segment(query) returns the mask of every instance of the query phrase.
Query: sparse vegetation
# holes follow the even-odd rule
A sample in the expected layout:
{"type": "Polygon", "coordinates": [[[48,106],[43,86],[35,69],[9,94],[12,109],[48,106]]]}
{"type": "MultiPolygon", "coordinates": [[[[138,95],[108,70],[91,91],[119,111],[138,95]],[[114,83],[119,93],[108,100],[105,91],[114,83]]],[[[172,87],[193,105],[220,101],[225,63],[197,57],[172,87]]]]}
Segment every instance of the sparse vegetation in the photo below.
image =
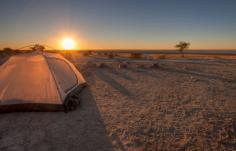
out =
{"type": "Polygon", "coordinates": [[[99,68],[104,68],[108,67],[107,64],[103,63],[98,63],[97,66],[99,68]]]}
{"type": "Polygon", "coordinates": [[[180,41],[175,47],[179,49],[179,51],[182,56],[183,58],[184,56],[184,52],[183,51],[189,48],[190,44],[190,43],[182,41],[180,41]]]}
{"type": "Polygon", "coordinates": [[[154,63],[149,67],[154,68],[159,68],[160,67],[158,63],[154,63]]]}
{"type": "Polygon", "coordinates": [[[113,53],[109,53],[108,56],[109,59],[113,59],[114,57],[113,53]]]}
{"type": "Polygon", "coordinates": [[[118,66],[119,69],[126,68],[128,67],[128,64],[126,63],[120,63],[118,66]]]}
{"type": "Polygon", "coordinates": [[[44,51],[45,50],[45,46],[37,44],[36,44],[30,48],[34,51],[44,51]]]}
{"type": "Polygon", "coordinates": [[[140,53],[131,53],[130,56],[130,58],[134,59],[138,59],[142,58],[142,54],[140,53]]]}
{"type": "Polygon", "coordinates": [[[11,48],[5,48],[4,47],[3,52],[9,54],[13,52],[13,49],[11,48]]]}
{"type": "Polygon", "coordinates": [[[83,56],[90,56],[91,54],[91,52],[89,51],[84,51],[86,52],[82,52],[83,56]]]}
{"type": "Polygon", "coordinates": [[[84,57],[85,56],[89,56],[92,55],[92,51],[86,51],[82,53],[84,57]]]}
{"type": "Polygon", "coordinates": [[[160,55],[156,58],[161,59],[166,59],[166,56],[164,55],[160,55]]]}
{"type": "Polygon", "coordinates": [[[0,51],[2,54],[9,55],[18,54],[23,52],[17,49],[16,50],[11,48],[5,48],[1,51],[0,51]]]}
{"type": "Polygon", "coordinates": [[[217,59],[222,59],[222,57],[220,56],[215,56],[212,58],[217,59]]]}
{"type": "Polygon", "coordinates": [[[17,49],[13,51],[17,54],[21,53],[21,51],[17,49]]]}

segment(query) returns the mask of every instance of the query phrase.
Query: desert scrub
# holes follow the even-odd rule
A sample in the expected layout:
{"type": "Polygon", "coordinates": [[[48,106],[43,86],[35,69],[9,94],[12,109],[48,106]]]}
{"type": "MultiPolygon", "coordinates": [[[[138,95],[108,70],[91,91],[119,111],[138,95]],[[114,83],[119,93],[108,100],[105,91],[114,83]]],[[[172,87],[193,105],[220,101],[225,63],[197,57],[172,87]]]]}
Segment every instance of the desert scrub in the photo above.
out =
{"type": "Polygon", "coordinates": [[[159,59],[166,59],[166,55],[160,55],[156,58],[159,59]]]}
{"type": "Polygon", "coordinates": [[[109,53],[108,55],[107,53],[107,57],[110,59],[113,59],[114,58],[114,54],[113,53],[109,53]]]}
{"type": "Polygon", "coordinates": [[[130,58],[134,59],[138,59],[142,58],[142,54],[140,53],[131,53],[130,56],[130,58]]]}
{"type": "Polygon", "coordinates": [[[85,56],[89,56],[92,55],[92,52],[90,51],[86,51],[82,53],[84,57],[85,56]]]}

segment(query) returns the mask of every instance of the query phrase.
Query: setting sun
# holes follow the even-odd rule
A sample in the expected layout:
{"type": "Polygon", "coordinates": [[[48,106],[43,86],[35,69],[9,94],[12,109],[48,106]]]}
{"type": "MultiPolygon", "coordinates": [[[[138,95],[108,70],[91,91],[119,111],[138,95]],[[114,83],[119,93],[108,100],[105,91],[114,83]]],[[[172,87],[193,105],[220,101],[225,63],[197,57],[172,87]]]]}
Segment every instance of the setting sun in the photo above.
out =
{"type": "Polygon", "coordinates": [[[64,40],[63,38],[62,45],[65,50],[71,50],[75,48],[75,41],[71,38],[65,38],[64,40]]]}

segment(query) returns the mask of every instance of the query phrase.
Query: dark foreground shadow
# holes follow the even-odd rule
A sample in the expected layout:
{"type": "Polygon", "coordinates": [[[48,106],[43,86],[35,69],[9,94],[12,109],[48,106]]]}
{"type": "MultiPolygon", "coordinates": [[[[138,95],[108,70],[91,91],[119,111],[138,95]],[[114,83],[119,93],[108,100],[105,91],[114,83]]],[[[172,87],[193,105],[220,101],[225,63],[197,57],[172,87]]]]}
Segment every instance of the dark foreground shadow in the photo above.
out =
{"type": "Polygon", "coordinates": [[[92,94],[89,89],[90,88],[85,88],[82,94],[81,93],[82,101],[81,106],[75,111],[67,113],[61,112],[35,112],[0,114],[0,149],[5,151],[10,150],[22,151],[20,150],[49,151],[62,151],[66,150],[75,151],[82,150],[84,151],[89,150],[93,150],[110,151],[114,149],[107,135],[104,123],[97,106],[92,94]]]}

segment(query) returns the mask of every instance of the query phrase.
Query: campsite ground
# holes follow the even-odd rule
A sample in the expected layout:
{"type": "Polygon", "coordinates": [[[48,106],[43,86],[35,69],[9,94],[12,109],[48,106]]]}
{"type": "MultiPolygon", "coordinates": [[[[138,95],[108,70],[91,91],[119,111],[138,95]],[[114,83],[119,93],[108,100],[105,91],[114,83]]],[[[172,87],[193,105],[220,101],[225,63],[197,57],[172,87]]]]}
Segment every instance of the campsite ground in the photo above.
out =
{"type": "Polygon", "coordinates": [[[80,69],[89,85],[81,94],[82,101],[80,107],[75,111],[68,113],[13,113],[0,115],[0,150],[114,150],[223,150],[236,150],[236,144],[236,60],[226,60],[221,58],[193,60],[185,59],[170,60],[164,59],[153,60],[120,58],[107,59],[107,57],[89,56],[74,54],[68,58],[80,69]],[[121,63],[126,63],[127,68],[118,68],[121,63]],[[154,62],[160,66],[151,68],[154,62]]]}

